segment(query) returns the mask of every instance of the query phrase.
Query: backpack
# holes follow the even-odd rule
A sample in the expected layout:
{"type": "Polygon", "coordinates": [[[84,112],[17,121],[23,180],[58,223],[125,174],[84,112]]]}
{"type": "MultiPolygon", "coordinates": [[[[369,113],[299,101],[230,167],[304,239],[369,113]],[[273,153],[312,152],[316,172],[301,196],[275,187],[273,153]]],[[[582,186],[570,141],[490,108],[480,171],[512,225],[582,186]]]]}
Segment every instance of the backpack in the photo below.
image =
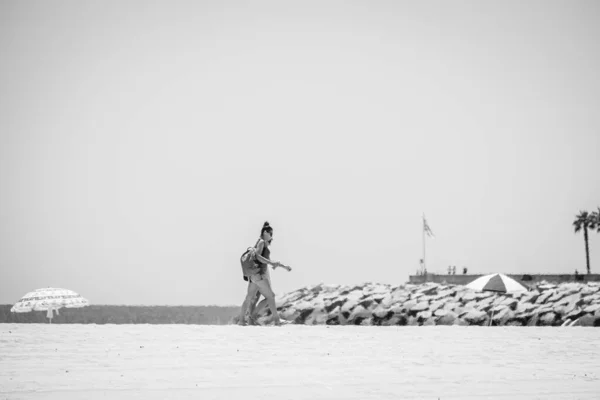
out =
{"type": "Polygon", "coordinates": [[[247,248],[245,252],[241,255],[240,259],[243,275],[244,281],[249,281],[248,277],[252,275],[256,274],[260,272],[260,264],[257,260],[253,252],[256,248],[256,245],[259,243],[260,239],[259,239],[254,247],[247,248]]]}

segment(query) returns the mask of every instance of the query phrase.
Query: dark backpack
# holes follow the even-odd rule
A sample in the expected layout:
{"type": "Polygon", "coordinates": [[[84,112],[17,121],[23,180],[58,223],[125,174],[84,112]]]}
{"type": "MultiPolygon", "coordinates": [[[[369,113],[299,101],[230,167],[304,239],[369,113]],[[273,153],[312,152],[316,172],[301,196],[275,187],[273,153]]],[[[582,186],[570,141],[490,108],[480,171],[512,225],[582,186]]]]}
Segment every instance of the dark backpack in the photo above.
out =
{"type": "Polygon", "coordinates": [[[252,251],[256,249],[256,245],[259,243],[260,239],[259,239],[254,247],[250,247],[241,255],[240,259],[243,275],[243,279],[247,282],[249,276],[256,274],[260,272],[260,265],[252,251]]]}

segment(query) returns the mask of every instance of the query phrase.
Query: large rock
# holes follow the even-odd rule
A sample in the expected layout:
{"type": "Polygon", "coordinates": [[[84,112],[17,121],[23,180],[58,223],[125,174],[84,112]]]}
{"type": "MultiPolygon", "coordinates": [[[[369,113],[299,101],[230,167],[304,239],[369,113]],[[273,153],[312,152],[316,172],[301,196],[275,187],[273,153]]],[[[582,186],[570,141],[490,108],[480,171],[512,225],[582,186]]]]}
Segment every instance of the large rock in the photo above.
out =
{"type": "Polygon", "coordinates": [[[382,326],[386,326],[401,325],[399,326],[407,325],[407,319],[406,315],[395,315],[389,319],[386,320],[381,323],[382,326]]]}
{"type": "Polygon", "coordinates": [[[513,298],[506,298],[499,304],[504,305],[513,310],[515,310],[519,302],[513,298]]]}
{"type": "Polygon", "coordinates": [[[411,307],[410,311],[413,312],[418,312],[426,310],[430,309],[429,308],[429,306],[428,302],[424,301],[418,302],[415,306],[411,307]]]}
{"type": "Polygon", "coordinates": [[[524,293],[524,294],[519,300],[520,302],[525,303],[535,303],[540,295],[540,293],[536,291],[529,291],[531,292],[524,293]]]}
{"type": "Polygon", "coordinates": [[[493,315],[493,322],[497,324],[498,325],[504,325],[510,320],[514,319],[515,314],[514,313],[509,307],[505,307],[505,308],[501,310],[493,315]]]}
{"type": "Polygon", "coordinates": [[[471,324],[476,325],[483,323],[487,318],[487,314],[484,312],[476,310],[470,310],[463,316],[462,317],[464,320],[471,324]]]}
{"type": "Polygon", "coordinates": [[[577,293],[573,294],[565,297],[559,301],[554,304],[558,305],[571,305],[578,306],[582,304],[582,298],[581,294],[577,293]]]}
{"type": "Polygon", "coordinates": [[[547,299],[547,302],[556,302],[567,296],[572,293],[565,291],[560,290],[555,293],[547,299]]]}
{"type": "Polygon", "coordinates": [[[583,311],[587,313],[594,313],[599,310],[600,310],[600,304],[593,304],[584,308],[583,311]]]}
{"type": "Polygon", "coordinates": [[[434,300],[438,300],[447,298],[453,296],[454,296],[455,292],[456,292],[455,289],[451,288],[449,289],[438,290],[438,293],[434,296],[433,297],[434,300]]]}
{"type": "Polygon", "coordinates": [[[554,325],[557,320],[556,315],[554,312],[548,312],[541,316],[539,320],[541,324],[546,326],[550,326],[554,325]]]}
{"type": "Polygon", "coordinates": [[[434,302],[430,303],[429,308],[430,311],[434,312],[444,306],[445,302],[440,300],[436,300],[438,301],[432,301],[434,302]]]}
{"type": "Polygon", "coordinates": [[[600,320],[598,320],[598,324],[596,324],[597,318],[589,314],[586,314],[577,319],[571,326],[576,326],[591,327],[600,325],[600,320]]]}
{"type": "Polygon", "coordinates": [[[468,326],[469,324],[470,323],[460,318],[456,318],[453,324],[453,325],[458,326],[468,326]]]}
{"type": "Polygon", "coordinates": [[[494,292],[486,291],[482,291],[484,292],[477,292],[475,296],[475,298],[479,300],[486,299],[487,299],[494,296],[494,292]]]}
{"type": "Polygon", "coordinates": [[[415,300],[408,300],[401,305],[401,308],[406,311],[410,311],[411,309],[417,305],[417,301],[415,300]]]}
{"type": "Polygon", "coordinates": [[[517,314],[526,313],[536,309],[536,305],[529,303],[518,303],[516,308],[515,310],[517,314]]]}
{"type": "Polygon", "coordinates": [[[384,318],[390,313],[390,309],[383,307],[381,304],[372,311],[372,313],[373,315],[378,318],[384,318]]]}
{"type": "Polygon", "coordinates": [[[416,316],[420,323],[431,318],[433,314],[429,311],[428,310],[424,311],[418,312],[416,316]]]}
{"type": "Polygon", "coordinates": [[[533,314],[528,320],[526,325],[529,326],[537,326],[539,323],[539,315],[537,314],[533,314]]]}
{"type": "Polygon", "coordinates": [[[330,318],[328,314],[324,309],[325,308],[319,308],[321,309],[316,309],[305,319],[304,324],[307,325],[318,325],[325,324],[328,319],[330,318]]]}
{"type": "Polygon", "coordinates": [[[439,316],[437,320],[437,324],[440,325],[454,325],[456,318],[457,320],[457,316],[455,313],[448,311],[440,310],[435,311],[438,312],[444,312],[445,314],[439,316]]]}
{"type": "Polygon", "coordinates": [[[360,305],[357,305],[352,311],[349,317],[348,316],[348,321],[352,323],[355,319],[359,318],[363,318],[362,319],[371,317],[372,313],[372,312],[360,305]]]}
{"type": "Polygon", "coordinates": [[[548,299],[555,294],[557,293],[552,289],[553,290],[548,290],[544,292],[539,296],[535,302],[537,304],[545,304],[548,299]]]}
{"type": "Polygon", "coordinates": [[[440,286],[439,284],[431,284],[427,285],[427,283],[424,287],[420,288],[415,292],[418,294],[426,295],[428,296],[437,294],[437,291],[440,286]]]}
{"type": "Polygon", "coordinates": [[[473,291],[469,291],[462,294],[460,300],[465,303],[476,299],[477,297],[477,293],[473,291]]]}
{"type": "Polygon", "coordinates": [[[597,293],[600,289],[600,287],[589,286],[589,285],[581,289],[580,293],[584,296],[588,296],[597,293]]]}

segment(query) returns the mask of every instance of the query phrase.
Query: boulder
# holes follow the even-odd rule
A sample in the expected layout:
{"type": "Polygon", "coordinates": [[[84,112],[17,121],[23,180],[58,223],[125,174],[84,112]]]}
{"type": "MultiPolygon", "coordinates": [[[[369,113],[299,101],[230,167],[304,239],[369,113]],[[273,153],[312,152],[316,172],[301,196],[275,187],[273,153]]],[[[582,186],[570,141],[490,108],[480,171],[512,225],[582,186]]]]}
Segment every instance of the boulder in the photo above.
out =
{"type": "Polygon", "coordinates": [[[569,305],[578,306],[582,304],[582,298],[581,294],[577,293],[565,297],[559,301],[554,304],[559,305],[569,305]]]}
{"type": "Polygon", "coordinates": [[[437,309],[433,314],[438,317],[442,317],[443,316],[452,314],[454,315],[456,314],[451,311],[449,311],[442,309],[437,309]]]}
{"type": "Polygon", "coordinates": [[[565,315],[566,318],[574,320],[579,318],[586,314],[581,308],[577,307],[569,313],[565,315]]]}
{"type": "Polygon", "coordinates": [[[406,325],[409,326],[417,326],[419,325],[418,320],[416,317],[409,316],[407,319],[406,325]]]}
{"type": "MultiPolygon", "coordinates": [[[[451,312],[446,312],[446,314],[438,316],[437,323],[439,325],[452,325],[454,324],[456,319],[457,319],[457,315],[455,313],[451,312]]],[[[442,310],[437,310],[440,311],[444,311],[442,310]]]]}
{"type": "Polygon", "coordinates": [[[333,310],[337,308],[339,309],[342,305],[343,306],[347,299],[343,298],[336,298],[329,301],[326,301],[325,305],[325,309],[327,312],[331,312],[333,310]]]}
{"type": "Polygon", "coordinates": [[[362,306],[361,305],[357,305],[350,314],[351,315],[347,318],[350,322],[354,321],[357,317],[363,318],[367,318],[371,316],[372,315],[371,311],[370,311],[366,309],[362,306]]]}
{"type": "Polygon", "coordinates": [[[391,307],[390,307],[389,311],[390,311],[394,314],[401,314],[405,312],[405,309],[403,304],[396,304],[391,307]]]}
{"type": "Polygon", "coordinates": [[[460,300],[465,303],[476,299],[477,297],[477,293],[473,291],[466,291],[460,298],[460,300]]]}
{"type": "Polygon", "coordinates": [[[304,324],[307,325],[318,325],[325,324],[326,322],[330,317],[326,311],[322,308],[318,309],[316,309],[305,319],[304,324]]]}
{"type": "Polygon", "coordinates": [[[529,318],[526,325],[529,326],[537,326],[539,323],[539,315],[536,313],[529,318]]]}
{"type": "Polygon", "coordinates": [[[411,307],[410,311],[414,312],[418,312],[426,310],[430,309],[429,308],[429,303],[425,301],[418,302],[415,306],[411,307]]]}
{"type": "Polygon", "coordinates": [[[498,325],[504,325],[510,320],[514,319],[515,315],[513,311],[510,308],[506,307],[497,313],[493,315],[493,321],[498,325]]]}
{"type": "Polygon", "coordinates": [[[488,297],[478,301],[479,308],[491,306],[492,302],[493,304],[494,297],[488,297]]]}
{"type": "Polygon", "coordinates": [[[482,292],[478,292],[475,294],[475,298],[479,300],[486,299],[487,299],[494,296],[494,293],[489,291],[486,291],[482,292]]]}
{"type": "Polygon", "coordinates": [[[471,324],[479,324],[483,322],[483,321],[487,319],[487,314],[484,312],[476,310],[470,310],[462,317],[464,320],[471,324]]]}
{"type": "Polygon", "coordinates": [[[423,321],[422,325],[425,326],[432,326],[436,325],[435,319],[432,317],[431,317],[423,321]]]}
{"type": "Polygon", "coordinates": [[[453,324],[453,325],[458,326],[468,326],[469,324],[468,322],[460,318],[456,318],[453,324]]]}
{"type": "Polygon", "coordinates": [[[428,310],[424,311],[418,312],[416,316],[420,323],[426,320],[431,318],[433,314],[429,311],[428,310]]]}
{"type": "Polygon", "coordinates": [[[597,326],[596,323],[597,318],[592,315],[588,314],[585,314],[576,320],[571,326],[577,326],[590,327],[597,326]]]}
{"type": "Polygon", "coordinates": [[[515,310],[517,314],[530,312],[531,311],[536,309],[536,307],[534,304],[528,303],[518,303],[516,308],[515,310]]]}
{"type": "Polygon", "coordinates": [[[544,292],[537,298],[538,299],[534,302],[537,304],[545,304],[548,298],[549,298],[555,294],[556,292],[553,290],[549,290],[544,292]]]}
{"type": "Polygon", "coordinates": [[[406,315],[395,315],[390,318],[390,319],[385,320],[380,324],[383,326],[391,326],[398,325],[402,326],[407,324],[407,319],[406,315]]]}
{"type": "Polygon", "coordinates": [[[516,299],[512,298],[506,298],[499,304],[504,305],[513,310],[515,310],[519,302],[516,299]]]}
{"type": "Polygon", "coordinates": [[[290,321],[294,321],[300,314],[300,312],[295,309],[296,308],[290,307],[288,308],[287,308],[281,312],[280,313],[280,317],[286,320],[290,321]]]}
{"type": "Polygon", "coordinates": [[[587,313],[594,313],[599,310],[600,310],[600,304],[593,304],[584,308],[583,311],[587,313]]]}
{"type": "Polygon", "coordinates": [[[520,302],[529,303],[535,303],[540,295],[540,293],[536,291],[532,291],[525,293],[520,299],[519,298],[520,302]]]}
{"type": "Polygon", "coordinates": [[[593,294],[597,293],[600,289],[600,287],[596,287],[588,285],[581,289],[580,293],[584,296],[592,295],[593,294]]]}
{"type": "Polygon", "coordinates": [[[552,326],[555,322],[557,320],[556,315],[554,312],[548,312],[541,316],[539,320],[542,325],[548,326],[552,326]]]}
{"type": "Polygon", "coordinates": [[[375,317],[380,318],[384,318],[390,313],[390,309],[388,309],[380,304],[380,305],[373,310],[372,313],[375,317]]]}
{"type": "Polygon", "coordinates": [[[477,300],[473,300],[468,302],[464,305],[464,309],[467,310],[473,309],[477,309],[479,308],[479,304],[477,300]]]}
{"type": "Polygon", "coordinates": [[[426,284],[424,287],[420,288],[416,291],[416,293],[426,295],[433,295],[437,294],[437,291],[440,286],[439,284],[426,284]]]}
{"type": "Polygon", "coordinates": [[[459,304],[453,301],[449,301],[445,303],[442,308],[445,310],[451,311],[456,309],[458,305],[459,304]]]}
{"type": "Polygon", "coordinates": [[[429,310],[433,312],[443,307],[445,303],[446,302],[439,300],[435,301],[433,301],[429,306],[429,310]]]}
{"type": "Polygon", "coordinates": [[[408,300],[401,305],[401,308],[404,310],[409,311],[418,304],[416,300],[408,300]]]}
{"type": "Polygon", "coordinates": [[[572,293],[570,293],[566,291],[561,291],[558,291],[551,296],[547,299],[547,302],[556,302],[572,293]]]}
{"type": "Polygon", "coordinates": [[[555,284],[545,283],[543,282],[538,285],[538,290],[543,291],[551,290],[556,288],[556,286],[555,284]]]}
{"type": "Polygon", "coordinates": [[[434,297],[433,295],[433,299],[438,300],[453,296],[454,296],[455,292],[455,290],[453,289],[442,289],[444,290],[439,290],[437,294],[434,297]]]}

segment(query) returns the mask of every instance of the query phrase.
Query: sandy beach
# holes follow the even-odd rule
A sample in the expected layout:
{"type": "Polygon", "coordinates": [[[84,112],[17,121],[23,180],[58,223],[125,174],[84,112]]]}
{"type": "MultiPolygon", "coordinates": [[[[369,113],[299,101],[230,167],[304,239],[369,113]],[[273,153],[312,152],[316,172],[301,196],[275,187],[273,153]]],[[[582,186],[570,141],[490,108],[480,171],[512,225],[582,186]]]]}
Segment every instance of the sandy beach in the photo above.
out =
{"type": "Polygon", "coordinates": [[[0,399],[232,399],[236,398],[331,399],[598,399],[600,395],[600,337],[596,328],[445,327],[441,326],[421,327],[310,326],[258,327],[178,325],[77,325],[5,324],[0,327],[0,399]]]}

